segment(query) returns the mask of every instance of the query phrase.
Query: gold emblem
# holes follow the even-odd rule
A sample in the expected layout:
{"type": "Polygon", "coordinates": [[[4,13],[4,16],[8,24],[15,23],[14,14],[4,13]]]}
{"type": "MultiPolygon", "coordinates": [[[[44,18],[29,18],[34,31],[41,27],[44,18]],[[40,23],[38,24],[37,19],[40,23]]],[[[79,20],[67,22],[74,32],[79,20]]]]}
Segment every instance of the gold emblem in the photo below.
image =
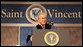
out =
{"type": "Polygon", "coordinates": [[[39,4],[33,4],[27,8],[26,13],[26,17],[28,21],[36,25],[37,24],[38,24],[37,18],[39,15],[37,14],[41,13],[45,13],[47,16],[47,12],[45,8],[43,8],[45,7],[39,4]]]}
{"type": "Polygon", "coordinates": [[[57,33],[52,31],[51,32],[47,32],[44,37],[45,42],[49,45],[52,46],[57,45],[59,41],[59,37],[57,33]]]}

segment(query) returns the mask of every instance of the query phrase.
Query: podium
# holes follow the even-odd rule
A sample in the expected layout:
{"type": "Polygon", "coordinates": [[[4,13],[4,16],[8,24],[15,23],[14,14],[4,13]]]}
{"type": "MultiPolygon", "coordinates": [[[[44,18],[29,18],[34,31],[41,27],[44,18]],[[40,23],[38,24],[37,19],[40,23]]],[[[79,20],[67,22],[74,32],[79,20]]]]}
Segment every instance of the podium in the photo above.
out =
{"type": "Polygon", "coordinates": [[[37,29],[39,30],[34,30],[33,33],[32,46],[51,46],[47,44],[44,39],[46,33],[50,32],[54,32],[58,34],[57,35],[59,36],[59,42],[57,43],[58,44],[53,46],[71,46],[71,44],[69,32],[68,30],[54,30],[42,29],[37,29]]]}

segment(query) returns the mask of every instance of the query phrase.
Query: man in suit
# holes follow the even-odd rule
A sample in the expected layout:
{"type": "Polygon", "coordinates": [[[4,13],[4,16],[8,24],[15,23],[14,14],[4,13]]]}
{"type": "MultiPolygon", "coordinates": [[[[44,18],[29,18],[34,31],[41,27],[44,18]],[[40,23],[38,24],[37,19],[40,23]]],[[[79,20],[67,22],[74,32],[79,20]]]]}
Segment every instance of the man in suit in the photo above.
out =
{"type": "MultiPolygon", "coordinates": [[[[39,24],[37,25],[36,26],[34,29],[55,29],[53,30],[57,29],[53,26],[53,22],[47,22],[47,17],[45,13],[40,13],[38,17],[37,18],[39,24]]],[[[32,43],[32,35],[28,35],[27,40],[28,43],[29,39],[32,43]]]]}
{"type": "Polygon", "coordinates": [[[51,29],[51,23],[49,23],[47,22],[47,18],[46,14],[42,13],[40,15],[39,13],[38,20],[39,24],[35,27],[38,29],[51,29]]]}

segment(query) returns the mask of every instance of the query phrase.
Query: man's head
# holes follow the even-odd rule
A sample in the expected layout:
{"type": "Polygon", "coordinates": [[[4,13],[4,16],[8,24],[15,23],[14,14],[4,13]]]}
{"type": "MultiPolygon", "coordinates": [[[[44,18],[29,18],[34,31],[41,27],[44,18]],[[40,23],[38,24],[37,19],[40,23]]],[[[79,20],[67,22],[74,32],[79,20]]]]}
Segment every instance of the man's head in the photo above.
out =
{"type": "Polygon", "coordinates": [[[45,24],[47,21],[47,17],[45,13],[40,13],[38,17],[38,21],[41,25],[45,25],[45,24]]]}

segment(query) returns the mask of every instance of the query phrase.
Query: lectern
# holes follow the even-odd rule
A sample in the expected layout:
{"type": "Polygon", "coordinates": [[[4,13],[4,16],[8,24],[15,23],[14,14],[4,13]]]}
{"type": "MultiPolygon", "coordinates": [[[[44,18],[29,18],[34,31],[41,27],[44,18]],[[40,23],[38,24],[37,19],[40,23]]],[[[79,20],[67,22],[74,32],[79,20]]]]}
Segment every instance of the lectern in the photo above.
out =
{"type": "Polygon", "coordinates": [[[71,44],[69,32],[68,30],[55,30],[41,29],[37,29],[39,30],[34,30],[33,33],[32,46],[71,46],[71,44]],[[55,34],[55,35],[54,36],[54,34],[55,34]]]}

